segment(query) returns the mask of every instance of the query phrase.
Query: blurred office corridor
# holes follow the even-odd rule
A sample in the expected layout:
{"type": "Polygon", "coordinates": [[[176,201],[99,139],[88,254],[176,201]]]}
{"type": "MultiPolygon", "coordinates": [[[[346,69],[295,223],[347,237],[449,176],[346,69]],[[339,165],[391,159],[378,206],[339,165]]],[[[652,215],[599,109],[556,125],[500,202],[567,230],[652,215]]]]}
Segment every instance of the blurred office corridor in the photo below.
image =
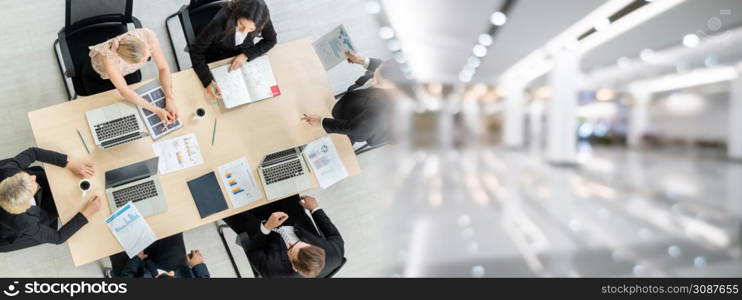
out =
{"type": "Polygon", "coordinates": [[[388,32],[380,32],[409,78],[398,100],[398,141],[382,150],[386,159],[377,179],[394,189],[388,200],[389,256],[394,258],[387,275],[405,277],[491,277],[534,276],[559,277],[624,276],[648,277],[742,276],[742,79],[742,38],[742,2],[730,0],[694,1],[484,1],[460,2],[439,1],[382,1],[389,23],[388,32]]]}
{"type": "Polygon", "coordinates": [[[395,191],[389,211],[395,232],[386,243],[399,246],[390,248],[398,263],[390,272],[395,275],[416,277],[447,276],[741,276],[742,272],[740,253],[742,181],[742,165],[720,163],[719,153],[690,150],[661,150],[637,152],[620,149],[584,147],[580,154],[585,158],[579,167],[561,167],[548,164],[541,154],[507,150],[497,146],[483,146],[478,148],[450,149],[419,148],[399,157],[402,161],[391,177],[395,191]]]}

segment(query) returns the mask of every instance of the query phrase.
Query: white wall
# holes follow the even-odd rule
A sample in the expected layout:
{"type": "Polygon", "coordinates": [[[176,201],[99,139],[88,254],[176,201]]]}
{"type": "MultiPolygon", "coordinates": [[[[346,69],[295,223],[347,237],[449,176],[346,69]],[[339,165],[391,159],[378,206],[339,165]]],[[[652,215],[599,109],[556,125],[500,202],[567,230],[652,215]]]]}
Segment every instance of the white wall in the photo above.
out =
{"type": "Polygon", "coordinates": [[[697,112],[686,115],[679,115],[668,110],[665,106],[667,98],[656,99],[652,102],[650,122],[650,132],[658,135],[664,138],[676,139],[684,139],[692,141],[703,140],[726,141],[727,137],[729,117],[728,118],[729,102],[729,94],[725,92],[712,94],[701,95],[703,102],[702,108],[697,112]]]}

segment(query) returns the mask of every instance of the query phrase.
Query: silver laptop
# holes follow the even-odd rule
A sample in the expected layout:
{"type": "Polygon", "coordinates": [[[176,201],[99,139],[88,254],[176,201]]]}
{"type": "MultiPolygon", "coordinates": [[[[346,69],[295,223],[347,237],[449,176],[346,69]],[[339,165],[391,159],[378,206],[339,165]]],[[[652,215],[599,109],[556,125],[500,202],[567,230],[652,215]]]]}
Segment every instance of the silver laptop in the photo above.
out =
{"type": "Polygon", "coordinates": [[[167,211],[167,205],[157,172],[159,157],[150,159],[132,164],[116,169],[105,172],[106,188],[106,194],[112,213],[129,202],[133,203],[144,217],[146,217],[167,211]]]}
{"type": "Polygon", "coordinates": [[[311,188],[312,184],[309,174],[307,164],[302,153],[304,146],[300,146],[276,152],[266,155],[261,163],[258,171],[265,190],[267,200],[282,198],[288,195],[296,194],[307,189],[311,188]]]}
{"type": "Polygon", "coordinates": [[[144,124],[135,106],[125,102],[119,102],[107,106],[86,112],[86,116],[89,126],[96,145],[101,148],[107,149],[145,137],[147,134],[144,124]]]}

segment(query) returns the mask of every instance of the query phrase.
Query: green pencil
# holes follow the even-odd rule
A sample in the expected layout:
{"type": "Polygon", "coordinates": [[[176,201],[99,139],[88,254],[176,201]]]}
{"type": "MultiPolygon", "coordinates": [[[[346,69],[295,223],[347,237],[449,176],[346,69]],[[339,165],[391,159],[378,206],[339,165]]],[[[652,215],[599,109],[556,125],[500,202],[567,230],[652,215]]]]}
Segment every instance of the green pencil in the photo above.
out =
{"type": "Polygon", "coordinates": [[[212,139],[211,143],[212,147],[214,145],[216,129],[217,124],[217,120],[215,117],[213,128],[212,135],[212,139]]]}
{"type": "Polygon", "coordinates": [[[82,142],[87,153],[90,154],[90,151],[86,143],[79,130],[80,129],[76,129],[77,133],[79,137],[82,142]]]}

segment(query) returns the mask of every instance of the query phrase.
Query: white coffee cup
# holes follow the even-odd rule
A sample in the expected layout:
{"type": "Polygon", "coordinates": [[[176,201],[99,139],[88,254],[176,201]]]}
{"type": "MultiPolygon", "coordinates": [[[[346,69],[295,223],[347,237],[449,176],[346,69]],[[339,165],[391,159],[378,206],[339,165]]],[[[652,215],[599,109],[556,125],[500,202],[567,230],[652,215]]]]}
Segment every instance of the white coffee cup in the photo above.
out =
{"type": "Polygon", "coordinates": [[[92,183],[87,179],[82,179],[79,183],[79,187],[82,193],[82,197],[84,198],[86,196],[87,192],[91,190],[92,186],[92,183]]]}
{"type": "Polygon", "coordinates": [[[193,121],[194,120],[200,120],[205,118],[206,114],[206,110],[204,108],[198,107],[194,113],[193,121]]]}

